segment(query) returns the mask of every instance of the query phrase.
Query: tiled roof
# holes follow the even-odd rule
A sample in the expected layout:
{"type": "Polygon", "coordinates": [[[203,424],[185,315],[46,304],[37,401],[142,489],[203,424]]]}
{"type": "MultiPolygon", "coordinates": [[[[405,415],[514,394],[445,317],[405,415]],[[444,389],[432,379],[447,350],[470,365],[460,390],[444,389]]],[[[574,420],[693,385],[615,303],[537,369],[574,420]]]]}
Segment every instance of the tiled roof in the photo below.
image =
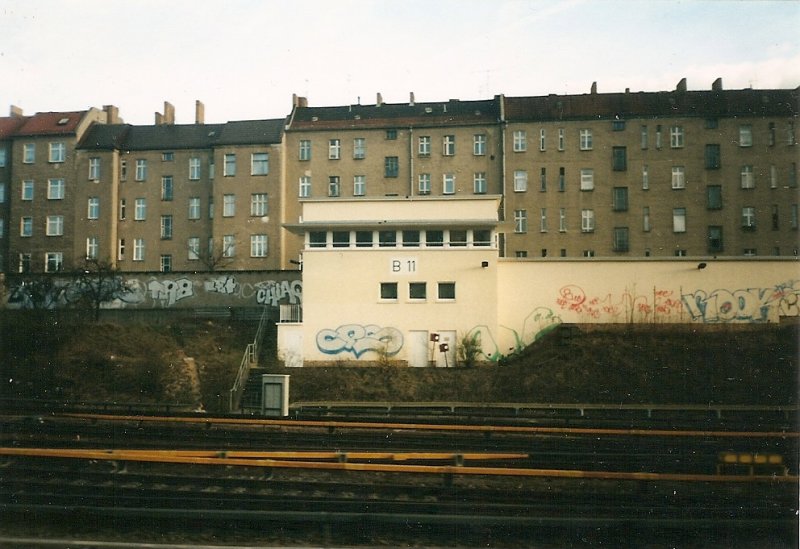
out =
{"type": "Polygon", "coordinates": [[[708,117],[749,116],[765,116],[769,115],[792,116],[798,114],[798,90],[756,90],[738,90],[648,92],[526,97],[505,97],[505,116],[508,121],[564,120],[671,116],[699,116],[708,117]]]}
{"type": "Polygon", "coordinates": [[[12,117],[0,117],[0,139],[5,139],[13,137],[16,133],[19,127],[20,127],[26,122],[28,117],[10,116],[12,117]]]}
{"type": "Polygon", "coordinates": [[[227,122],[223,125],[221,134],[215,144],[219,145],[265,144],[276,144],[282,142],[282,135],[286,120],[284,119],[272,119],[270,120],[238,121],[227,122]]]}
{"type": "Polygon", "coordinates": [[[289,130],[332,129],[373,127],[374,128],[391,128],[411,126],[421,127],[426,126],[450,126],[495,123],[500,119],[499,98],[489,100],[468,101],[452,100],[445,102],[431,103],[363,105],[357,105],[330,107],[299,107],[295,109],[289,130]]]}
{"type": "Polygon", "coordinates": [[[87,111],[75,111],[73,112],[53,112],[37,113],[34,115],[26,118],[26,122],[17,130],[16,135],[21,136],[54,135],[65,135],[74,134],[79,123],[85,115],[87,111]]]}

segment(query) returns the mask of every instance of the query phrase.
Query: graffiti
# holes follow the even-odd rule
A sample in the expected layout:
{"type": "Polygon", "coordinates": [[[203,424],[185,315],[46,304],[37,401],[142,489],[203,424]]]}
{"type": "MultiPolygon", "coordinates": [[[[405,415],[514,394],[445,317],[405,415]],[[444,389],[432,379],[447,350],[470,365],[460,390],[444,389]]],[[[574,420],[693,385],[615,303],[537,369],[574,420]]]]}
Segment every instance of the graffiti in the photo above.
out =
{"type": "Polygon", "coordinates": [[[237,282],[233,276],[226,275],[204,281],[204,288],[207,293],[218,293],[226,295],[230,295],[234,294],[237,288],[237,282]]]}
{"type": "MultiPolygon", "coordinates": [[[[499,327],[509,330],[514,338],[514,347],[508,349],[509,353],[516,353],[543,337],[563,323],[561,319],[552,309],[545,307],[535,307],[523,320],[520,331],[506,326],[499,327]]],[[[505,353],[501,351],[490,329],[484,325],[474,327],[466,333],[470,337],[476,337],[480,344],[482,356],[488,361],[497,362],[503,358],[505,353]]]]}
{"type": "Polygon", "coordinates": [[[591,321],[604,319],[619,322],[653,322],[657,320],[680,317],[683,312],[683,305],[675,291],[655,288],[651,295],[637,294],[635,287],[631,289],[627,288],[617,297],[610,293],[603,296],[588,296],[580,286],[574,285],[566,285],[559,289],[556,303],[564,310],[575,312],[591,321]]]}
{"type": "Polygon", "coordinates": [[[299,280],[279,282],[271,280],[265,282],[259,283],[260,287],[256,295],[256,300],[260,305],[268,304],[272,306],[277,306],[281,300],[288,299],[288,304],[296,304],[302,302],[302,282],[299,280]]]}
{"type": "Polygon", "coordinates": [[[152,280],[148,285],[148,289],[153,300],[159,303],[163,307],[170,307],[180,300],[194,296],[194,290],[192,281],[187,278],[181,278],[176,280],[162,279],[164,280],[152,280]]]}
{"type": "Polygon", "coordinates": [[[795,288],[795,280],[772,288],[751,288],[735,290],[718,289],[711,292],[700,290],[682,295],[683,301],[689,314],[693,320],[708,323],[750,322],[760,322],[777,321],[778,316],[798,316],[798,297],[800,297],[800,288],[795,288]]]}
{"type": "Polygon", "coordinates": [[[326,354],[352,353],[356,358],[360,358],[364,353],[371,351],[378,353],[384,353],[388,356],[396,355],[401,349],[403,345],[403,337],[400,331],[392,327],[381,327],[374,325],[367,325],[349,324],[338,327],[336,330],[324,329],[318,332],[316,340],[318,349],[326,354]]]}

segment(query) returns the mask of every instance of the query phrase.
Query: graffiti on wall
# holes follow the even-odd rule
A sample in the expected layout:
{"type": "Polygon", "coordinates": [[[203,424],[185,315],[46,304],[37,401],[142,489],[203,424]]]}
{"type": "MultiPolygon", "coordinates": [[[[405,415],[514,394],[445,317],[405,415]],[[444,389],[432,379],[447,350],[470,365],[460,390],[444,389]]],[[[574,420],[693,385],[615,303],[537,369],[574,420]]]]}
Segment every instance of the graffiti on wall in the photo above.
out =
{"type": "Polygon", "coordinates": [[[750,288],[734,290],[719,289],[708,292],[701,290],[682,294],[683,301],[692,320],[707,323],[748,322],[767,322],[781,317],[800,316],[798,305],[800,298],[800,284],[796,281],[790,281],[771,288],[750,288]]]}
{"type": "Polygon", "coordinates": [[[635,286],[631,289],[627,288],[619,295],[610,293],[598,296],[587,295],[583,288],[577,285],[571,284],[559,289],[556,303],[563,310],[575,312],[587,321],[638,322],[653,322],[679,319],[683,312],[683,306],[678,292],[672,290],[655,288],[647,294],[637,292],[635,286]]]}
{"type": "Polygon", "coordinates": [[[517,329],[501,325],[500,327],[511,332],[515,341],[514,346],[505,353],[501,351],[495,337],[487,326],[483,325],[476,326],[467,332],[467,336],[475,338],[480,343],[482,356],[486,361],[497,362],[502,359],[504,355],[518,352],[547,334],[561,324],[562,320],[552,309],[545,307],[536,307],[524,318],[521,326],[517,329]]]}
{"type": "Polygon", "coordinates": [[[151,299],[161,307],[170,307],[179,301],[194,296],[194,287],[192,281],[186,278],[173,279],[162,279],[160,280],[154,279],[149,282],[147,286],[151,299]]]}
{"type": "Polygon", "coordinates": [[[394,356],[400,351],[403,345],[403,335],[398,329],[391,327],[382,327],[375,325],[347,324],[334,329],[324,329],[318,332],[316,339],[317,346],[320,351],[326,354],[332,355],[344,353],[351,353],[355,358],[359,358],[366,352],[384,353],[388,356],[394,356]]]}

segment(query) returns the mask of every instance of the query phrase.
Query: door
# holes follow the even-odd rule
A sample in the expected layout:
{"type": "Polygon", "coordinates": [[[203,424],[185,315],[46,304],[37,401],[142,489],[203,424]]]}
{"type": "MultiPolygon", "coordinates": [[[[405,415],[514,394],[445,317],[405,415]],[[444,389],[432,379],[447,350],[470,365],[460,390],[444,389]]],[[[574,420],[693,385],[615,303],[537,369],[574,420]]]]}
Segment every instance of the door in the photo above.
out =
{"type": "Polygon", "coordinates": [[[408,340],[408,365],[412,367],[425,367],[429,365],[429,337],[427,331],[417,330],[410,330],[408,340]]]}

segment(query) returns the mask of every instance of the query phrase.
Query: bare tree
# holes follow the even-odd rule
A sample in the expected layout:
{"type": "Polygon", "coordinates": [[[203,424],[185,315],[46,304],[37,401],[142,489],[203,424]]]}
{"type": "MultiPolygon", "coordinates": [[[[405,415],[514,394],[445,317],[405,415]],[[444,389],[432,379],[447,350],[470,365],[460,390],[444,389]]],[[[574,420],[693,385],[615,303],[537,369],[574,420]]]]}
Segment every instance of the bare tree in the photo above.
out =
{"type": "Polygon", "coordinates": [[[195,257],[211,272],[223,269],[234,262],[234,254],[238,238],[233,234],[233,239],[228,241],[224,239],[210,240],[207,247],[200,246],[197,250],[189,246],[190,257],[195,257]]]}
{"type": "Polygon", "coordinates": [[[131,292],[130,288],[125,284],[117,268],[108,262],[86,258],[81,267],[74,272],[74,279],[70,287],[70,296],[73,301],[92,310],[94,320],[98,322],[102,305],[113,301],[131,292]]]}

